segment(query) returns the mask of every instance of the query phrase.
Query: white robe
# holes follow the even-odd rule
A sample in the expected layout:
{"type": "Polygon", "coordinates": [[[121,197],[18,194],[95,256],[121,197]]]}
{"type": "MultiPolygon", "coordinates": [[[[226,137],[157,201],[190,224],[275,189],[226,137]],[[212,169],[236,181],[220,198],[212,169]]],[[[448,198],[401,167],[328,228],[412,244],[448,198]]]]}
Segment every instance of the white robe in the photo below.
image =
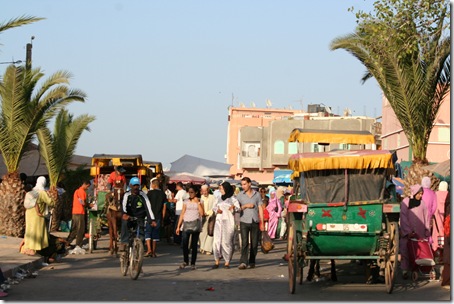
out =
{"type": "Polygon", "coordinates": [[[238,200],[233,196],[223,201],[220,197],[213,208],[213,210],[216,215],[216,219],[213,238],[213,252],[215,260],[219,260],[222,256],[226,262],[230,262],[233,255],[234,247],[234,228],[235,222],[233,212],[237,212],[240,210],[240,206],[238,200]],[[229,208],[233,205],[235,210],[231,211],[230,212],[229,208]],[[222,210],[223,212],[219,214],[216,210],[222,210]]]}

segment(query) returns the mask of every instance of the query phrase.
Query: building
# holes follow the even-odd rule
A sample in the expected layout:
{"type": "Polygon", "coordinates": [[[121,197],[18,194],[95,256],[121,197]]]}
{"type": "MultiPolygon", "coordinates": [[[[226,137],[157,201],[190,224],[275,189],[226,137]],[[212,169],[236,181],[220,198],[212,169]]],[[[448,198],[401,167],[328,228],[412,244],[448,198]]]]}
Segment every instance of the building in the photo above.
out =
{"type": "MultiPolygon", "coordinates": [[[[296,128],[323,130],[335,130],[368,131],[376,136],[378,145],[380,145],[380,139],[381,126],[374,118],[366,117],[336,116],[332,115],[326,106],[321,107],[310,105],[307,112],[295,110],[244,108],[229,108],[229,116],[227,162],[233,164],[230,172],[237,179],[247,176],[261,184],[271,184],[273,179],[275,170],[286,169],[290,155],[301,152],[315,152],[328,151],[334,149],[358,149],[363,147],[342,144],[320,145],[316,143],[300,143],[288,142],[291,131],[296,128]]],[[[375,149],[377,146],[364,148],[375,149]]]]}
{"type": "MultiPolygon", "coordinates": [[[[450,94],[448,94],[443,101],[434,124],[429,140],[426,157],[429,162],[434,162],[438,163],[450,159],[450,94]]],[[[408,142],[407,138],[392,108],[387,99],[383,95],[382,102],[382,143],[383,149],[389,149],[396,150],[399,162],[406,161],[412,161],[413,157],[408,142]]]]}

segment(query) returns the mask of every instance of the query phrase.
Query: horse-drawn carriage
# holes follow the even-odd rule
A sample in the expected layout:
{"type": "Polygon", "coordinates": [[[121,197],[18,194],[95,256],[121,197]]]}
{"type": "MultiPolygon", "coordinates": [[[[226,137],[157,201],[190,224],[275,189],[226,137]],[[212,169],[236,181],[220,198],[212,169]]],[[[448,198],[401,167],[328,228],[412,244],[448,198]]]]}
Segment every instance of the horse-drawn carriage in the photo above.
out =
{"type": "MultiPolygon", "coordinates": [[[[308,261],[319,260],[365,260],[374,262],[384,276],[387,293],[392,293],[398,263],[399,241],[399,232],[398,223],[400,206],[396,199],[392,184],[388,182],[394,173],[394,152],[382,150],[334,150],[327,152],[297,153],[291,156],[288,163],[289,168],[293,170],[294,194],[291,198],[288,210],[290,224],[287,250],[289,277],[289,293],[295,293],[296,278],[301,285],[303,281],[303,267],[308,266],[308,261]]],[[[332,132],[328,131],[304,132],[296,128],[291,134],[289,141],[356,144],[370,144],[374,142],[373,135],[362,132],[332,132]]]]}
{"type": "Polygon", "coordinates": [[[94,195],[95,207],[89,210],[89,253],[96,249],[97,241],[100,236],[102,225],[107,222],[109,230],[110,242],[109,249],[111,254],[117,251],[117,237],[119,229],[119,224],[121,220],[121,209],[120,205],[129,180],[131,177],[139,177],[143,186],[153,177],[157,174],[145,165],[140,154],[127,155],[125,154],[95,154],[92,158],[92,165],[90,173],[94,180],[94,195]],[[111,173],[114,172],[116,166],[121,166],[124,171],[124,175],[126,180],[126,184],[120,184],[115,186],[111,191],[108,186],[108,180],[111,173]]]}

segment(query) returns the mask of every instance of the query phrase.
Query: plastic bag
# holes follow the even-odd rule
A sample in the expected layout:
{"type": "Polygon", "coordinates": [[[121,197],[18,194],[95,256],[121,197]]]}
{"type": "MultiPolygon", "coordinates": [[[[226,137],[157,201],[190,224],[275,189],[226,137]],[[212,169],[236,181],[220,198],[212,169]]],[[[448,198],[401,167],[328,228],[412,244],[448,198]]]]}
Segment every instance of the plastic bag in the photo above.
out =
{"type": "Polygon", "coordinates": [[[274,245],[267,231],[262,231],[261,249],[263,253],[267,253],[274,248],[274,245]]]}

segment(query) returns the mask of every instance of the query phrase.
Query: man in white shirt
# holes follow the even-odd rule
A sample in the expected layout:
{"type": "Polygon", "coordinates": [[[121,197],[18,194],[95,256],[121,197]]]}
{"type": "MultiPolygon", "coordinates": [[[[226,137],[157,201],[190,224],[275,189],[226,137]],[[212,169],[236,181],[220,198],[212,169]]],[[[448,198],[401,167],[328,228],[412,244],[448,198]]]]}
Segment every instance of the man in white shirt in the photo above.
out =
{"type": "Polygon", "coordinates": [[[189,198],[189,194],[185,191],[183,183],[177,181],[176,185],[177,195],[176,193],[175,197],[171,202],[175,203],[175,219],[174,223],[175,225],[173,231],[174,239],[174,243],[180,245],[181,243],[181,233],[180,235],[176,235],[175,231],[183,206],[183,202],[184,200],[189,198]]]}

